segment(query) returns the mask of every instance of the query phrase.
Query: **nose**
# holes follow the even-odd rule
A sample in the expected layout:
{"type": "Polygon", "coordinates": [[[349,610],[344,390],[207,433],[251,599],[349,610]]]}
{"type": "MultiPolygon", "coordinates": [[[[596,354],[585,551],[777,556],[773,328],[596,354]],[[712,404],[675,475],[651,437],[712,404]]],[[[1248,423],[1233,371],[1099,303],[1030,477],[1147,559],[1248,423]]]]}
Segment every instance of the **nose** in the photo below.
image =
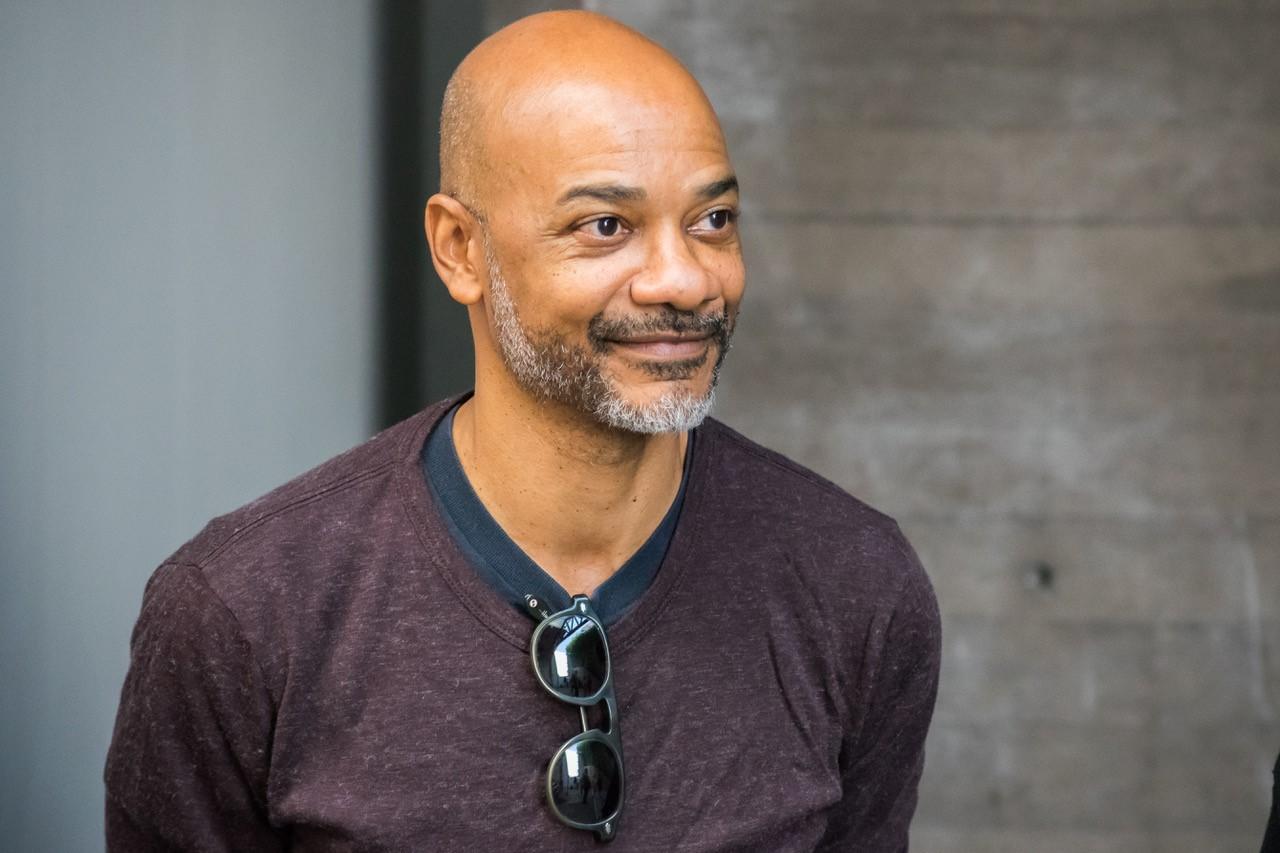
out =
{"type": "Polygon", "coordinates": [[[667,304],[679,310],[694,310],[721,295],[718,280],[699,256],[691,238],[679,227],[661,229],[651,232],[647,245],[644,268],[633,278],[630,289],[632,300],[638,304],[667,304]]]}

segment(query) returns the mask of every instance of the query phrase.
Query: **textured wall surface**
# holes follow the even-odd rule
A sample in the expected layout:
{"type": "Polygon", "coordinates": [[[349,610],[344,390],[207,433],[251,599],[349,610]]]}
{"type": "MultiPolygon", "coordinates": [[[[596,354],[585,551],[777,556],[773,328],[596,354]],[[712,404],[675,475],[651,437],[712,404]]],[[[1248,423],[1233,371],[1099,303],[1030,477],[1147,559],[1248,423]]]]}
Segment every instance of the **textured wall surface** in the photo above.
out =
{"type": "MultiPolygon", "coordinates": [[[[1266,0],[923,0],[907,4],[882,0],[600,0],[586,4],[630,23],[674,50],[703,82],[724,120],[746,198],[749,290],[736,348],[727,366],[719,415],[754,437],[812,466],[901,520],[931,571],[945,616],[945,669],[913,844],[924,852],[1257,851],[1270,797],[1270,769],[1280,743],[1280,4],[1266,0]]],[[[548,3],[495,2],[495,24],[548,3]]]]}

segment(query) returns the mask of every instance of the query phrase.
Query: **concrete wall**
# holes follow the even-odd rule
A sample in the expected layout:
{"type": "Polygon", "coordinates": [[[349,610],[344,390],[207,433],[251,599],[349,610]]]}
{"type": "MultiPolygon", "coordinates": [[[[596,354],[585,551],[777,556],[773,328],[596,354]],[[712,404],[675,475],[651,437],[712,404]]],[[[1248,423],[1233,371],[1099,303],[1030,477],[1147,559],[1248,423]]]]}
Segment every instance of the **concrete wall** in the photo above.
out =
{"type": "Polygon", "coordinates": [[[746,198],[749,290],[737,345],[727,365],[720,415],[752,436],[812,466],[901,520],[933,575],[946,622],[943,683],[914,838],[920,851],[1257,851],[1270,799],[1270,767],[1280,747],[1280,56],[1280,5],[1242,0],[922,0],[908,4],[883,0],[597,0],[586,5],[631,23],[674,50],[701,79],[724,119],[746,198]]]}
{"type": "Polygon", "coordinates": [[[7,851],[90,851],[102,849],[102,767],[145,579],[157,564],[216,513],[226,511],[369,435],[374,423],[374,81],[372,4],[351,2],[40,2],[0,3],[0,497],[0,847],[7,851]]]}

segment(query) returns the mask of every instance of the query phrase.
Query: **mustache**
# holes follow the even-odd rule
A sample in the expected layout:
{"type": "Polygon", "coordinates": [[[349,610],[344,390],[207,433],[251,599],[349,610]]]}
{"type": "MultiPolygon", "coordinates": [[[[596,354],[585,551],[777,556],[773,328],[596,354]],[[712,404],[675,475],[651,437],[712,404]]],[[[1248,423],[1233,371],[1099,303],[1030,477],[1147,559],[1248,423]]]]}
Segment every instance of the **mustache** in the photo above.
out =
{"type": "Polygon", "coordinates": [[[603,314],[598,314],[589,321],[587,332],[589,340],[598,348],[603,348],[607,341],[645,335],[662,333],[707,335],[716,339],[723,350],[733,326],[726,311],[701,314],[695,311],[682,311],[665,305],[660,313],[633,317],[606,318],[603,314]]]}

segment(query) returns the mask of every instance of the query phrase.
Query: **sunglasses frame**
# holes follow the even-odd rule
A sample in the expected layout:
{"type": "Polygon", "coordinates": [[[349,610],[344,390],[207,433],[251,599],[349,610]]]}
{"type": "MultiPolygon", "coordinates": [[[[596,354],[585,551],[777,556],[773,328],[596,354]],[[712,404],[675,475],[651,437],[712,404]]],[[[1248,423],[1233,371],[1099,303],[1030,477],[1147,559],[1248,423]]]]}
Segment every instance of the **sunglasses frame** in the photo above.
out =
{"type": "Polygon", "coordinates": [[[594,611],[587,596],[575,595],[569,608],[552,613],[548,612],[536,597],[525,595],[526,605],[541,621],[535,630],[530,643],[530,658],[536,678],[543,688],[560,701],[578,706],[583,731],[569,738],[553,755],[548,765],[545,786],[548,805],[556,818],[572,828],[595,832],[600,841],[611,841],[616,836],[618,819],[623,809],[625,790],[625,774],[616,696],[614,691],[612,658],[603,622],[594,611]],[[605,654],[606,676],[599,689],[588,697],[571,697],[562,694],[544,680],[537,656],[538,641],[543,631],[558,617],[581,616],[592,621],[599,632],[605,654]],[[585,823],[572,820],[562,813],[555,802],[552,785],[554,768],[568,749],[584,742],[601,742],[612,751],[617,763],[617,806],[613,812],[600,821],[585,823]],[[587,718],[587,708],[598,705],[603,700],[609,718],[607,729],[591,727],[587,718]]]}

